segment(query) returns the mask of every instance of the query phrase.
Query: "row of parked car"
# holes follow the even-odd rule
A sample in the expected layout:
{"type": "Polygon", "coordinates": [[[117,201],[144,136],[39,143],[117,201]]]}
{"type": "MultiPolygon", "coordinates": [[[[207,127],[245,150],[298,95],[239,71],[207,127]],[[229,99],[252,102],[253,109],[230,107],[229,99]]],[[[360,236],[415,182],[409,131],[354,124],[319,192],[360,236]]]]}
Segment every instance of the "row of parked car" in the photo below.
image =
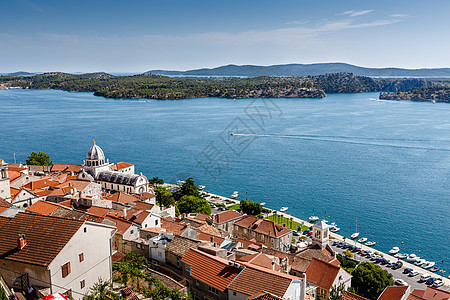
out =
{"type": "MultiPolygon", "coordinates": [[[[356,252],[362,256],[369,258],[370,260],[385,266],[394,270],[398,269],[402,267],[402,262],[392,262],[385,258],[372,252],[371,250],[363,250],[360,248],[346,243],[341,241],[334,241],[332,245],[343,249],[347,249],[352,252],[356,252]]],[[[444,284],[442,280],[436,278],[431,276],[430,274],[425,273],[420,276],[420,282],[424,282],[428,285],[432,285],[434,287],[439,287],[444,284]]],[[[402,273],[408,274],[409,277],[413,277],[419,275],[418,271],[411,268],[405,268],[402,273]]],[[[396,285],[408,285],[404,280],[400,279],[396,279],[395,282],[396,285]]]]}

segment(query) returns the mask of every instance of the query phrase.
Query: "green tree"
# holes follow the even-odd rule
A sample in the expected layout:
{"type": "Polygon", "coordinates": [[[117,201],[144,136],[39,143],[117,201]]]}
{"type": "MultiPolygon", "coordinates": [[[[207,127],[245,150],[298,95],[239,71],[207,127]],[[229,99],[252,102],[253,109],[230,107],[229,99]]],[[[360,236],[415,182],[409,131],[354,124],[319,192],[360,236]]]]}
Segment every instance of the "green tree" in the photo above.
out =
{"type": "Polygon", "coordinates": [[[164,207],[168,207],[171,205],[175,205],[176,203],[175,199],[172,192],[169,190],[163,187],[155,187],[154,189],[156,196],[156,200],[157,204],[164,207]]]}
{"type": "Polygon", "coordinates": [[[244,199],[240,201],[240,207],[242,212],[249,215],[259,215],[261,212],[263,208],[259,202],[254,202],[247,199],[244,199]]]}
{"type": "Polygon", "coordinates": [[[100,280],[91,287],[88,295],[84,297],[83,296],[83,300],[108,300],[107,296],[116,300],[125,299],[122,297],[114,293],[111,288],[111,284],[107,281],[105,281],[101,278],[98,279],[100,280]]]}
{"type": "Polygon", "coordinates": [[[194,212],[198,213],[211,214],[211,208],[209,204],[205,199],[193,196],[186,195],[181,197],[181,199],[177,202],[177,206],[179,210],[180,213],[189,213],[194,212]]]}
{"type": "Polygon", "coordinates": [[[394,281],[392,275],[388,272],[377,265],[367,262],[363,262],[353,271],[352,276],[352,287],[356,294],[367,298],[373,300],[377,299],[384,289],[388,286],[394,285],[394,281]]]}
{"type": "Polygon", "coordinates": [[[151,184],[154,186],[156,186],[164,184],[164,180],[157,177],[154,177],[150,179],[149,182],[151,184]]]}
{"type": "Polygon", "coordinates": [[[338,286],[334,285],[333,285],[328,298],[327,300],[340,300],[342,295],[345,290],[345,285],[344,283],[340,283],[338,286]]]}
{"type": "Polygon", "coordinates": [[[35,153],[37,152],[32,152],[30,156],[28,156],[28,158],[26,162],[27,165],[39,165],[52,166],[53,164],[52,160],[51,162],[51,157],[47,154],[43,152],[35,153]]]}
{"type": "Polygon", "coordinates": [[[0,300],[8,300],[8,298],[5,291],[4,290],[0,285],[0,300]]]}
{"type": "Polygon", "coordinates": [[[201,197],[198,190],[197,186],[196,186],[194,181],[191,177],[185,180],[185,181],[180,188],[180,190],[174,194],[174,196],[177,201],[181,199],[184,196],[192,196],[200,198],[201,197]]]}

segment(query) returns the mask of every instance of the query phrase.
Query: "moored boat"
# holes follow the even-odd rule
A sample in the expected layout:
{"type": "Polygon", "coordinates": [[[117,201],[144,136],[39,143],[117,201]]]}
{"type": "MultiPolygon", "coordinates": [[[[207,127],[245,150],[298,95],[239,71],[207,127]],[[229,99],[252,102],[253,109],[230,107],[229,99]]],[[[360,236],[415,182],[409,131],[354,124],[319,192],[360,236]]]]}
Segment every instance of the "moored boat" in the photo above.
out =
{"type": "Polygon", "coordinates": [[[376,244],[376,242],[370,241],[365,244],[367,246],[372,246],[376,244]]]}
{"type": "Polygon", "coordinates": [[[357,241],[360,243],[364,243],[369,239],[365,238],[361,238],[357,241]]]}
{"type": "Polygon", "coordinates": [[[231,198],[233,198],[233,199],[237,198],[239,194],[238,195],[238,191],[234,191],[232,195],[231,194],[231,198]]]}
{"type": "Polygon", "coordinates": [[[414,264],[417,266],[420,266],[424,264],[426,261],[425,259],[421,259],[417,260],[414,264]]]}
{"type": "Polygon", "coordinates": [[[261,205],[262,206],[263,206],[267,203],[263,202],[259,204],[261,205]]]}
{"type": "Polygon", "coordinates": [[[400,251],[399,247],[393,247],[389,252],[389,254],[395,254],[399,252],[400,251]]]}
{"type": "Polygon", "coordinates": [[[400,259],[404,259],[408,257],[408,254],[404,253],[406,254],[399,254],[398,257],[400,259]]]}
{"type": "MultiPolygon", "coordinates": [[[[435,272],[439,270],[439,267],[437,266],[435,266],[430,269],[431,272],[435,272]]],[[[450,277],[449,278],[450,280],[450,277]]]]}
{"type": "Polygon", "coordinates": [[[351,235],[351,239],[355,239],[358,238],[358,237],[360,233],[358,232],[356,232],[351,235]]]}
{"type": "Polygon", "coordinates": [[[280,210],[280,212],[284,212],[284,211],[288,210],[288,207],[281,207],[280,210]]]}
{"type": "Polygon", "coordinates": [[[341,229],[338,227],[334,226],[334,227],[330,229],[330,231],[335,233],[339,231],[341,229]]]}
{"type": "Polygon", "coordinates": [[[425,262],[422,266],[422,268],[427,269],[434,267],[435,263],[436,262],[430,262],[429,261],[425,262]]]}
{"type": "Polygon", "coordinates": [[[310,216],[309,219],[310,222],[314,222],[319,220],[319,217],[317,216],[310,216]]]}
{"type": "Polygon", "coordinates": [[[421,258],[419,257],[414,254],[410,254],[407,258],[407,261],[410,262],[415,262],[419,259],[421,258]]]}

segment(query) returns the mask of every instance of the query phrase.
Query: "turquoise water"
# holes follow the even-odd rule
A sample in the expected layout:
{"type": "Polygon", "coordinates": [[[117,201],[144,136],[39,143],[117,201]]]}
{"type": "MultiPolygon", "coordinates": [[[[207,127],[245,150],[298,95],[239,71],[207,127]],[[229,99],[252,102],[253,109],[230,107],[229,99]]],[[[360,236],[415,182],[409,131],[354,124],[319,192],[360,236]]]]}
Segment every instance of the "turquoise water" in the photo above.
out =
{"type": "Polygon", "coordinates": [[[293,99],[251,100],[199,99],[175,101],[115,100],[96,97],[89,93],[72,93],[48,90],[0,90],[0,157],[12,163],[14,152],[18,161],[24,162],[32,151],[48,152],[56,163],[81,163],[94,138],[111,162],[124,161],[136,164],[136,172],[142,172],[149,177],[157,176],[171,183],[192,176],[210,192],[230,196],[236,189],[242,197],[265,202],[272,208],[289,207],[288,212],[305,219],[314,214],[336,222],[341,229],[340,233],[347,236],[355,231],[356,219],[361,236],[379,242],[376,248],[386,251],[398,245],[402,252],[417,254],[449,270],[450,193],[450,104],[376,101],[377,93],[330,95],[323,99],[293,99]]]}

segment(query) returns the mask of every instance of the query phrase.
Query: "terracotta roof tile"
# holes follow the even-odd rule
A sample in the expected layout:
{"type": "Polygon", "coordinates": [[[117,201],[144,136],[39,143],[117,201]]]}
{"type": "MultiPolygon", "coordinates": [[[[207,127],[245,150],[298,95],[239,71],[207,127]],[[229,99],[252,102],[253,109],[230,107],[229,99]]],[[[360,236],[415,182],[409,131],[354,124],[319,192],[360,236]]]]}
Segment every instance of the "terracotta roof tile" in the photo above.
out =
{"type": "Polygon", "coordinates": [[[340,270],[340,268],[336,266],[318,259],[313,258],[310,263],[306,271],[307,281],[313,283],[318,286],[329,291],[332,287],[332,285],[336,278],[340,270]]]}
{"type": "Polygon", "coordinates": [[[8,176],[10,180],[10,182],[12,182],[19,178],[22,174],[21,172],[10,170],[8,170],[8,176]]]}
{"type": "Polygon", "coordinates": [[[191,240],[191,239],[179,236],[175,236],[173,240],[168,244],[165,250],[165,251],[175,255],[176,256],[181,257],[185,255],[191,247],[192,248],[197,248],[198,244],[200,244],[200,242],[199,241],[191,240]]]}
{"type": "Polygon", "coordinates": [[[150,214],[150,212],[144,211],[142,212],[132,221],[140,225],[142,225],[142,224],[145,220],[150,214]]]}
{"type": "Polygon", "coordinates": [[[269,269],[271,269],[275,266],[275,271],[279,271],[281,268],[278,264],[274,263],[272,259],[271,259],[266,255],[262,253],[257,253],[255,254],[247,255],[240,258],[237,260],[250,264],[255,265],[269,269]]]}
{"type": "Polygon", "coordinates": [[[125,220],[121,218],[117,218],[109,215],[108,214],[105,218],[110,221],[113,222],[117,229],[116,233],[123,235],[126,231],[132,224],[132,222],[125,220]]]}
{"type": "Polygon", "coordinates": [[[368,299],[363,297],[356,294],[352,293],[348,291],[344,291],[340,298],[340,300],[370,300],[368,299]]]}
{"type": "Polygon", "coordinates": [[[170,221],[165,218],[161,218],[161,228],[167,229],[165,230],[168,232],[173,232],[174,235],[181,235],[181,233],[185,230],[187,226],[185,224],[181,224],[171,221],[170,221]]]}
{"type": "Polygon", "coordinates": [[[122,253],[118,251],[116,251],[112,256],[112,262],[115,263],[119,262],[123,257],[124,257],[126,256],[122,253]]]}
{"type": "Polygon", "coordinates": [[[406,286],[389,286],[385,288],[385,289],[379,297],[378,300],[401,300],[405,293],[408,289],[410,287],[406,286]]]}
{"type": "Polygon", "coordinates": [[[243,217],[245,215],[243,215],[238,212],[234,210],[226,210],[215,215],[214,218],[214,222],[218,224],[220,224],[226,222],[243,217]]]}
{"type": "Polygon", "coordinates": [[[444,290],[428,286],[427,286],[423,295],[423,298],[427,299],[440,300],[445,300],[450,299],[450,292],[448,291],[444,291],[444,290]]]}
{"type": "Polygon", "coordinates": [[[139,200],[139,198],[133,195],[131,195],[121,192],[117,192],[106,198],[114,202],[122,203],[126,203],[135,202],[139,200]]]}
{"type": "Polygon", "coordinates": [[[119,170],[133,166],[135,165],[128,163],[124,162],[120,162],[118,163],[117,163],[112,166],[113,170],[117,171],[118,170],[119,170]]]}
{"type": "Polygon", "coordinates": [[[197,232],[197,239],[201,241],[206,241],[210,242],[212,237],[214,244],[215,242],[217,246],[218,245],[222,244],[225,239],[225,238],[214,235],[208,233],[202,232],[197,232]]]}
{"type": "Polygon", "coordinates": [[[195,278],[223,292],[225,292],[228,286],[236,277],[240,272],[240,269],[235,267],[229,266],[227,260],[206,253],[195,249],[189,249],[189,251],[183,256],[182,261],[190,266],[190,275],[195,278]]]}
{"type": "Polygon", "coordinates": [[[310,246],[296,254],[295,256],[310,260],[314,258],[324,261],[328,262],[334,259],[335,258],[331,252],[330,252],[326,249],[321,249],[320,247],[316,246],[310,246]]]}
{"type": "Polygon", "coordinates": [[[51,167],[51,171],[54,172],[78,172],[80,171],[82,167],[81,165],[69,164],[55,164],[51,167]]]}
{"type": "Polygon", "coordinates": [[[139,201],[135,204],[134,208],[139,209],[144,211],[148,210],[152,210],[154,206],[154,204],[146,203],[148,202],[139,201]]]}
{"type": "Polygon", "coordinates": [[[75,188],[79,191],[83,191],[85,188],[91,184],[92,183],[88,181],[76,180],[69,180],[65,182],[56,186],[56,188],[70,188],[75,189],[75,188]]]}
{"type": "Polygon", "coordinates": [[[240,220],[234,223],[235,224],[260,233],[274,237],[279,237],[284,235],[292,231],[291,229],[282,226],[272,221],[265,219],[254,217],[256,216],[247,215],[240,220]]]}
{"type": "Polygon", "coordinates": [[[246,300],[283,300],[283,298],[279,297],[267,292],[256,295],[248,297],[246,300]]]}
{"type": "Polygon", "coordinates": [[[228,287],[230,289],[250,296],[259,294],[263,292],[268,292],[279,297],[283,297],[283,296],[293,280],[302,280],[299,278],[288,274],[282,273],[254,265],[250,266],[247,264],[244,269],[239,275],[228,287]]]}
{"type": "Polygon", "coordinates": [[[45,216],[21,212],[14,217],[10,221],[0,232],[0,258],[38,265],[48,266],[57,255],[83,224],[81,221],[45,216]],[[18,251],[18,234],[25,234],[27,244],[24,249],[18,251]]]}
{"type": "Polygon", "coordinates": [[[8,224],[11,220],[11,218],[0,216],[0,229],[1,229],[8,224]]]}
{"type": "Polygon", "coordinates": [[[25,209],[28,211],[36,213],[41,215],[45,215],[47,216],[53,211],[60,206],[56,204],[51,202],[45,201],[41,201],[42,200],[35,202],[35,203],[27,208],[25,209]]]}
{"type": "Polygon", "coordinates": [[[204,233],[207,233],[212,235],[216,235],[220,234],[220,231],[216,228],[213,226],[206,223],[198,227],[198,230],[204,233]]]}
{"type": "Polygon", "coordinates": [[[8,208],[12,206],[12,204],[4,199],[0,197],[0,207],[4,207],[8,208]]]}
{"type": "Polygon", "coordinates": [[[29,190],[43,189],[44,188],[55,187],[59,185],[60,183],[52,181],[51,179],[47,178],[43,179],[42,179],[30,182],[23,187],[27,188],[29,190]]]}

